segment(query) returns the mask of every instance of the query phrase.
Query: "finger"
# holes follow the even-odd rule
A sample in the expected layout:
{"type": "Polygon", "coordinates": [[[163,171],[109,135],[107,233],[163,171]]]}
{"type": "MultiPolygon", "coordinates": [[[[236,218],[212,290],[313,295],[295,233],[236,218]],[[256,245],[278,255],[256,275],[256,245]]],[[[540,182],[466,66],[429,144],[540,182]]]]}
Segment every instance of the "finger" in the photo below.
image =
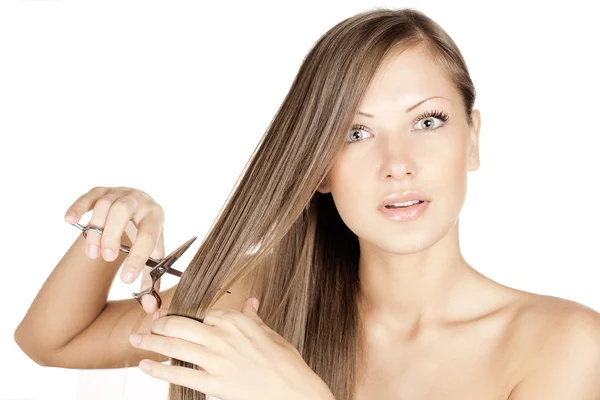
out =
{"type": "Polygon", "coordinates": [[[264,332],[270,335],[277,340],[279,334],[272,329],[262,320],[258,314],[258,312],[253,304],[253,299],[257,300],[259,307],[260,303],[257,298],[253,297],[247,299],[243,304],[242,308],[241,313],[248,317],[252,321],[240,321],[243,323],[237,323],[242,327],[248,331],[246,332],[257,332],[255,328],[260,328],[264,332]],[[250,322],[250,324],[246,324],[246,322],[250,322]]]}
{"type": "Polygon", "coordinates": [[[201,369],[200,370],[184,367],[164,364],[150,360],[144,359],[139,364],[141,370],[150,375],[161,380],[202,392],[209,395],[222,396],[216,390],[218,389],[216,385],[218,382],[211,377],[208,372],[201,369]],[[147,370],[143,366],[146,362],[148,366],[147,370]]]}
{"type": "MultiPolygon", "coordinates": [[[[158,303],[155,297],[150,294],[145,294],[141,299],[143,307],[146,313],[153,313],[158,310],[158,303]]],[[[141,292],[148,290],[152,287],[152,279],[150,275],[151,267],[145,266],[143,269],[141,287],[141,292]]],[[[154,286],[155,291],[158,292],[160,291],[160,280],[158,280],[154,286]]]]}
{"type": "MultiPolygon", "coordinates": [[[[72,224],[78,223],[83,215],[92,209],[95,205],[98,198],[106,194],[110,189],[106,187],[101,187],[99,186],[92,189],[78,198],[67,210],[65,214],[65,220],[72,224]]],[[[99,234],[94,231],[86,231],[85,235],[86,239],[86,253],[88,257],[94,259],[98,257],[99,238],[99,234]]]]}
{"type": "Polygon", "coordinates": [[[153,315],[153,320],[158,320],[156,319],[161,318],[168,315],[168,308],[161,308],[161,309],[154,312],[153,315]]]}
{"type": "Polygon", "coordinates": [[[273,332],[270,327],[268,327],[258,315],[257,310],[253,303],[253,299],[256,299],[258,303],[258,299],[254,298],[248,298],[243,304],[241,312],[245,315],[249,317],[253,322],[265,330],[269,332],[273,332]]]}
{"type": "Polygon", "coordinates": [[[202,323],[194,319],[175,315],[165,316],[153,321],[150,332],[157,335],[173,337],[181,339],[209,348],[217,341],[222,341],[222,338],[216,334],[216,328],[202,323]]]}
{"type": "Polygon", "coordinates": [[[145,266],[148,259],[157,244],[164,221],[164,213],[161,207],[151,207],[145,216],[141,219],[135,242],[132,245],[128,256],[125,262],[123,270],[121,273],[121,278],[124,282],[129,283],[135,281],[145,266]]]}
{"type": "MultiPolygon", "coordinates": [[[[228,333],[236,335],[241,333],[246,337],[256,341],[261,341],[265,336],[265,329],[262,328],[263,323],[260,319],[256,320],[250,317],[250,313],[255,312],[246,310],[246,307],[253,307],[251,306],[242,306],[242,312],[237,310],[212,308],[206,313],[199,329],[206,327],[213,327],[228,333]]],[[[217,344],[219,335],[217,335],[217,339],[214,338],[213,331],[209,329],[201,337],[202,331],[199,330],[198,339],[185,339],[197,342],[204,341],[200,344],[211,347],[217,344]]],[[[173,316],[168,316],[167,319],[173,318],[173,316]]],[[[168,329],[173,329],[169,325],[168,329]]],[[[188,329],[193,329],[193,326],[188,329]]],[[[169,333],[168,335],[174,335],[169,333]]]]}
{"type": "Polygon", "coordinates": [[[65,214],[65,220],[72,224],[79,222],[80,218],[93,207],[97,199],[108,192],[110,189],[106,187],[97,186],[99,187],[95,187],[86,193],[82,195],[68,208],[65,214]]]}
{"type": "Polygon", "coordinates": [[[246,301],[246,304],[248,304],[253,308],[255,312],[257,312],[260,304],[258,299],[254,297],[250,298],[249,297],[246,301]]]}
{"type": "Polygon", "coordinates": [[[101,250],[103,249],[101,243],[102,239],[106,233],[105,229],[107,216],[114,201],[122,195],[114,192],[103,195],[97,199],[93,205],[92,215],[88,225],[92,225],[103,229],[102,235],[93,230],[88,230],[86,234],[87,235],[86,242],[86,250],[88,256],[97,255],[92,258],[102,258],[101,250]]]}
{"type": "Polygon", "coordinates": [[[103,232],[100,239],[102,251],[102,256],[105,260],[110,262],[115,260],[120,254],[121,239],[125,230],[126,226],[131,219],[138,206],[137,200],[132,196],[120,192],[117,196],[111,196],[112,201],[105,219],[103,232]]]}
{"type": "MultiPolygon", "coordinates": [[[[164,257],[164,226],[161,230],[157,246],[155,248],[149,257],[159,260],[164,257]]],[[[151,267],[145,266],[142,273],[141,291],[149,290],[152,286],[152,278],[150,275],[151,267]]],[[[148,308],[147,312],[155,312],[158,308],[158,304],[156,300],[153,296],[149,295],[142,296],[142,302],[148,302],[148,305],[153,307],[152,304],[156,304],[156,309],[150,311],[148,308]],[[147,297],[147,301],[143,299],[147,297]]],[[[160,279],[155,282],[154,288],[156,292],[160,292],[161,281],[160,279]]]]}
{"type": "Polygon", "coordinates": [[[130,335],[130,342],[132,346],[138,348],[181,360],[200,366],[204,368],[214,361],[215,356],[210,354],[205,347],[196,344],[179,338],[150,334],[142,334],[138,333],[130,335]],[[136,336],[139,341],[135,341],[136,336]]]}
{"type": "Polygon", "coordinates": [[[164,223],[161,229],[159,237],[158,242],[155,248],[152,252],[150,256],[151,257],[157,259],[161,259],[166,256],[165,255],[164,233],[164,223]]]}
{"type": "MultiPolygon", "coordinates": [[[[159,309],[158,302],[154,296],[149,294],[142,296],[142,306],[147,313],[153,313],[159,309]]],[[[155,259],[162,259],[165,253],[164,238],[164,226],[162,227],[157,247],[156,247],[150,256],[155,259]]],[[[148,290],[152,287],[152,279],[150,275],[151,268],[146,265],[143,269],[142,275],[141,292],[148,290]]],[[[154,288],[156,292],[160,292],[161,282],[161,278],[155,282],[154,288]]]]}

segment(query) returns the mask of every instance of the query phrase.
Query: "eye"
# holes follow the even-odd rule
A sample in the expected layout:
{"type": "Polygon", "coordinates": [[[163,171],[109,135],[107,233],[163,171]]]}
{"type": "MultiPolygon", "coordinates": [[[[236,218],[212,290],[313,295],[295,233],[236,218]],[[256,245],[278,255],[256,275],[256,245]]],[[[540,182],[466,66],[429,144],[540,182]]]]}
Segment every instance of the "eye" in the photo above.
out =
{"type": "Polygon", "coordinates": [[[418,124],[422,121],[429,123],[425,128],[416,130],[428,130],[432,131],[444,125],[449,120],[449,116],[442,111],[432,110],[434,111],[428,111],[424,113],[418,117],[414,120],[414,125],[418,124]],[[428,121],[430,121],[434,119],[438,119],[444,123],[437,126],[431,127],[434,123],[428,121]]]}
{"type": "MultiPolygon", "coordinates": [[[[425,127],[420,129],[419,128],[415,129],[418,130],[433,131],[445,125],[449,119],[449,116],[442,111],[432,110],[424,113],[413,120],[413,124],[416,125],[422,121],[425,123],[425,127]],[[434,121],[436,119],[444,123],[438,123],[436,127],[434,121]]],[[[358,133],[362,132],[366,132],[371,136],[372,134],[371,130],[364,125],[360,124],[356,124],[351,127],[351,133],[349,137],[356,137],[358,133]]],[[[360,141],[364,138],[363,134],[361,138],[360,136],[357,140],[346,140],[346,143],[355,143],[360,141]]]]}
{"type": "MultiPolygon", "coordinates": [[[[365,126],[361,124],[356,124],[351,127],[351,132],[350,137],[356,137],[356,134],[362,132],[367,132],[370,136],[371,132],[366,126],[365,126]]],[[[359,141],[361,140],[346,140],[347,143],[354,143],[359,141]]]]}

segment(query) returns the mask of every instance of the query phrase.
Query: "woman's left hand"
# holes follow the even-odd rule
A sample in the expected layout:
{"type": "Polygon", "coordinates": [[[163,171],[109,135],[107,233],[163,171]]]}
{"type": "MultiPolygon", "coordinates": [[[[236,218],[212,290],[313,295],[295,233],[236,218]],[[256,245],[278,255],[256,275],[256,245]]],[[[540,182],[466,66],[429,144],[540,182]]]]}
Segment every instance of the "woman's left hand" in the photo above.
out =
{"type": "Polygon", "coordinates": [[[161,310],[158,318],[153,323],[150,334],[142,334],[139,343],[134,342],[135,334],[131,335],[130,341],[135,347],[161,354],[197,365],[201,370],[164,364],[149,360],[142,360],[139,365],[143,371],[156,378],[196,390],[223,400],[265,400],[286,398],[288,400],[313,399],[336,400],[325,383],[306,363],[296,348],[265,324],[258,315],[252,304],[252,297],[245,301],[241,311],[226,309],[212,309],[208,311],[202,323],[193,319],[179,316],[166,316],[167,310],[161,310]],[[149,368],[144,368],[146,362],[149,368]]]}

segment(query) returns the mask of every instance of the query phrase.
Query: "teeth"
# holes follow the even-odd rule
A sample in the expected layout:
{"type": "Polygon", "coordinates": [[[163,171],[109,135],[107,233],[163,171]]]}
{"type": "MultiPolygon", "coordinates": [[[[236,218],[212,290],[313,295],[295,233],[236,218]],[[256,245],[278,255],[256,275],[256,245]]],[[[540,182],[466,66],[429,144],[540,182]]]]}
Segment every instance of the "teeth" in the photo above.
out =
{"type": "Polygon", "coordinates": [[[393,206],[399,207],[400,206],[409,206],[420,202],[420,200],[414,200],[410,201],[402,203],[393,203],[386,206],[386,207],[393,206]]]}

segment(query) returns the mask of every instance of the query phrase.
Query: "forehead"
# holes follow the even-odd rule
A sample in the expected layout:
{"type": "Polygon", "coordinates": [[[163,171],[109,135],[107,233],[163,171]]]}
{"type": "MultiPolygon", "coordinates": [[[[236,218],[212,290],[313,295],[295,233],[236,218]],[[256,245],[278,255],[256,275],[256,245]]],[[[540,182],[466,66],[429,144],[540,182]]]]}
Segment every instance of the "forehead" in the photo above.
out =
{"type": "Polygon", "coordinates": [[[389,107],[403,110],[407,107],[429,96],[443,96],[454,102],[458,100],[458,94],[452,83],[448,79],[441,67],[435,64],[421,49],[411,49],[392,54],[382,62],[374,76],[361,103],[361,109],[367,112],[374,107],[378,109],[389,107]]]}

